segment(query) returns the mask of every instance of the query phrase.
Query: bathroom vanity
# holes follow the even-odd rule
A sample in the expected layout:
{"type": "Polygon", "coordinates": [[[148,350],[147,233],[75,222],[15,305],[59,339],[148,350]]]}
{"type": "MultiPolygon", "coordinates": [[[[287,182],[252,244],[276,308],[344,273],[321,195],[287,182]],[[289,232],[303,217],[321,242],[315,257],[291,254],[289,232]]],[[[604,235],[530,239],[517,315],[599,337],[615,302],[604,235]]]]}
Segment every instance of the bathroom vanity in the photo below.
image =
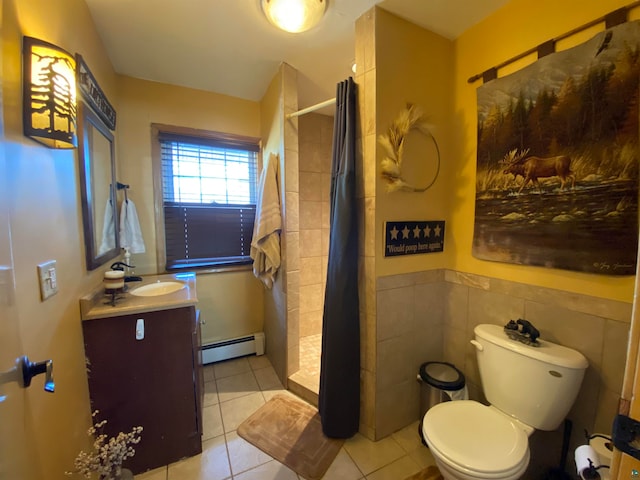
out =
{"type": "Polygon", "coordinates": [[[134,446],[136,452],[134,457],[125,461],[125,465],[136,474],[201,453],[203,382],[199,314],[196,308],[195,274],[144,276],[143,281],[128,284],[131,293],[140,287],[144,297],[125,292],[112,306],[101,288],[81,299],[81,311],[88,379],[92,410],[100,410],[96,420],[107,419],[103,432],[114,437],[120,432],[129,432],[135,426],[142,426],[141,442],[134,446]],[[166,293],[176,282],[185,283],[184,287],[166,293]]]}

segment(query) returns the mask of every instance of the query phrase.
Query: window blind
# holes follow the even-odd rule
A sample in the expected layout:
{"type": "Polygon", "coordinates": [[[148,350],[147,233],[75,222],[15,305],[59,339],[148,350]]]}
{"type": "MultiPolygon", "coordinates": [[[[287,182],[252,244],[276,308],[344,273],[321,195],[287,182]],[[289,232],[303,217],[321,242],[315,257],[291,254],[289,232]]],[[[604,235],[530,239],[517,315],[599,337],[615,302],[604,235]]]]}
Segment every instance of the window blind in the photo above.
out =
{"type": "Polygon", "coordinates": [[[258,145],[239,141],[194,137],[161,132],[159,136],[162,172],[163,200],[167,270],[215,266],[234,265],[251,263],[250,248],[256,209],[256,178],[258,145]]]}

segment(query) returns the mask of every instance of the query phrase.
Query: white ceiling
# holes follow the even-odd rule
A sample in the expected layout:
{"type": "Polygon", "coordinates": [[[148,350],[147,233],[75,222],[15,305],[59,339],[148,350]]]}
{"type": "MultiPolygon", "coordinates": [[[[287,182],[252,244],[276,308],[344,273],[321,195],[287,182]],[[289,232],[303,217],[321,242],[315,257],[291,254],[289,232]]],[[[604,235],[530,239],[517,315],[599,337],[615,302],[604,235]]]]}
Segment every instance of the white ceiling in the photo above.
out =
{"type": "Polygon", "coordinates": [[[452,40],[510,0],[329,0],[327,12],[321,23],[310,31],[299,34],[281,32],[269,24],[263,14],[258,0],[85,0],[116,72],[138,78],[210,91],[259,102],[282,61],[298,70],[299,107],[303,108],[335,96],[336,83],[352,75],[351,66],[354,59],[354,25],[357,18],[376,4],[397,15],[452,40]]]}

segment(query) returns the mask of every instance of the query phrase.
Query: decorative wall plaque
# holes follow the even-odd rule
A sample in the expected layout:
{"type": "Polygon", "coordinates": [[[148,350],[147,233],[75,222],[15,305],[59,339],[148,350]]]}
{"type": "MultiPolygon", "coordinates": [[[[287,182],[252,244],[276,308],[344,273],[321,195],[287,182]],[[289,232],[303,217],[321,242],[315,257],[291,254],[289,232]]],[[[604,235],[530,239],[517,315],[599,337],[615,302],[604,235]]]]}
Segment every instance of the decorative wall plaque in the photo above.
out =
{"type": "Polygon", "coordinates": [[[445,221],[424,221],[394,221],[385,223],[385,257],[426,253],[442,252],[444,248],[445,221]]]}
{"type": "Polygon", "coordinates": [[[77,70],[77,81],[78,87],[83,97],[110,129],[115,131],[116,121],[116,113],[114,109],[99,86],[95,78],[84,61],[83,57],[79,54],[76,54],[77,70]]]}

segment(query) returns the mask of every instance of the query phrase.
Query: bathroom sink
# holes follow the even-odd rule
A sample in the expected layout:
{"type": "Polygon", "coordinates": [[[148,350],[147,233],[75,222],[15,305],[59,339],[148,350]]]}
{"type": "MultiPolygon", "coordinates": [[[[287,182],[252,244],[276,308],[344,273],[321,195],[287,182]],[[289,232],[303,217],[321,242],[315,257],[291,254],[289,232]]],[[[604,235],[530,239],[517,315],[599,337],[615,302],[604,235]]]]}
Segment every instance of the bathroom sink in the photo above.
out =
{"type": "Polygon", "coordinates": [[[170,281],[163,281],[141,286],[130,291],[129,294],[136,296],[142,296],[146,297],[151,296],[158,296],[173,293],[186,287],[185,283],[170,281]]]}

